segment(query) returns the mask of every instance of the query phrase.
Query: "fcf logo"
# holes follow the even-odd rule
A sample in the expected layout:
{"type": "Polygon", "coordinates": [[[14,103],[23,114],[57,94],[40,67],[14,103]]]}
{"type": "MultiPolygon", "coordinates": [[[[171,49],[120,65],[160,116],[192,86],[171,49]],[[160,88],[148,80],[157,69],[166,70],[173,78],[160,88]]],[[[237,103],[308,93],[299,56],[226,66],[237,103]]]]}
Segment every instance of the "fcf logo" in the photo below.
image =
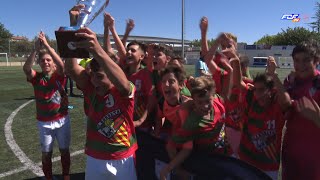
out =
{"type": "Polygon", "coordinates": [[[292,22],[299,22],[300,21],[299,14],[284,14],[281,19],[284,20],[292,20],[292,22]]]}

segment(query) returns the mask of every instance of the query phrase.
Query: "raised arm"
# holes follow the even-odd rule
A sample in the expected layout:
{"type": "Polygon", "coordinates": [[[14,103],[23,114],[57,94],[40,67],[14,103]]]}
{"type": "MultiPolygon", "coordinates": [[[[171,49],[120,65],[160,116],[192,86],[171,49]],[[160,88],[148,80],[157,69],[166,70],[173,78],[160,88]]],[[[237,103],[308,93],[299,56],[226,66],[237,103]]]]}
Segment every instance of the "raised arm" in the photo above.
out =
{"type": "Polygon", "coordinates": [[[88,50],[93,56],[105,72],[110,80],[123,96],[129,96],[131,92],[130,85],[130,84],[124,73],[120,67],[110,58],[100,45],[94,32],[88,28],[81,28],[75,35],[78,37],[85,38],[86,40],[78,42],[75,43],[77,48],[84,48],[88,50]]]}
{"type": "Polygon", "coordinates": [[[288,109],[290,106],[291,108],[291,99],[289,95],[286,91],[283,85],[276,72],[276,69],[277,65],[275,60],[274,57],[270,56],[269,56],[267,62],[267,67],[266,71],[267,75],[269,75],[273,78],[274,84],[277,90],[277,100],[282,110],[283,111],[289,110],[288,109]]]}
{"type": "MultiPolygon", "coordinates": [[[[236,78],[237,81],[243,81],[241,80],[241,76],[239,77],[235,77],[234,70],[233,66],[234,67],[238,67],[234,65],[237,64],[241,65],[240,64],[240,61],[237,55],[236,56],[236,51],[234,47],[232,45],[231,47],[224,50],[221,52],[227,57],[222,59],[221,64],[223,67],[228,73],[224,78],[225,78],[225,82],[222,87],[222,91],[221,95],[226,99],[229,99],[232,87],[234,87],[234,79],[236,78]],[[227,60],[228,59],[230,60],[227,60]]],[[[238,71],[237,73],[239,73],[238,71]]],[[[241,74],[241,71],[240,72],[241,74]]]]}
{"type": "Polygon", "coordinates": [[[122,43],[125,47],[126,45],[126,43],[130,33],[134,28],[135,26],[134,20],[132,19],[128,19],[126,25],[126,29],[124,35],[122,39],[122,43]]]}
{"type": "Polygon", "coordinates": [[[214,74],[216,72],[217,68],[219,68],[216,63],[212,63],[214,60],[216,56],[214,55],[216,55],[216,51],[220,44],[221,43],[222,35],[220,35],[215,41],[208,52],[206,54],[204,57],[205,61],[207,64],[209,69],[210,69],[211,74],[214,74]],[[209,68],[210,65],[211,68],[209,68]]]}
{"type": "Polygon", "coordinates": [[[202,56],[205,56],[208,52],[209,49],[207,39],[208,22],[208,21],[207,17],[202,17],[200,21],[201,38],[201,48],[202,56]]]}
{"type": "Polygon", "coordinates": [[[38,38],[35,42],[35,46],[33,47],[35,47],[32,51],[30,55],[28,57],[23,67],[23,70],[26,75],[27,79],[30,80],[34,77],[36,73],[35,72],[32,68],[33,65],[35,60],[36,56],[37,53],[40,48],[40,41],[38,38]]]}
{"type": "Polygon", "coordinates": [[[247,88],[245,83],[243,81],[242,77],[242,73],[240,61],[239,57],[236,54],[236,49],[232,41],[228,41],[228,39],[225,35],[226,40],[229,42],[229,47],[221,52],[229,58],[229,63],[231,66],[233,70],[233,75],[232,79],[233,87],[239,88],[241,89],[245,89],[247,88]]]}
{"type": "Polygon", "coordinates": [[[61,76],[65,75],[64,74],[64,64],[62,60],[58,54],[56,52],[48,43],[45,36],[44,32],[41,31],[38,37],[41,42],[46,49],[47,49],[55,64],[57,69],[56,70],[57,73],[61,76]]]}
{"type": "Polygon", "coordinates": [[[107,20],[108,19],[104,18],[104,33],[103,46],[104,50],[109,54],[114,52],[113,51],[110,40],[109,27],[109,23],[108,25],[107,20]]]}
{"type": "Polygon", "coordinates": [[[106,20],[106,22],[109,26],[109,28],[111,32],[117,48],[120,59],[122,60],[126,58],[126,49],[117,33],[116,29],[115,28],[114,18],[108,13],[104,13],[104,17],[106,20]]]}

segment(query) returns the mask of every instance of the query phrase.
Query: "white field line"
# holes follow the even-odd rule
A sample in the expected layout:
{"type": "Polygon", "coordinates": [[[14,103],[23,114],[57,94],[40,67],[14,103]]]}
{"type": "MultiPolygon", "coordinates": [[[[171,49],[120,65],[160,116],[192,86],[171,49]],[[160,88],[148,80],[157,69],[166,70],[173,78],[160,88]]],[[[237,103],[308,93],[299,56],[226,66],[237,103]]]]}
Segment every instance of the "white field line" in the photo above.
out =
{"type": "MultiPolygon", "coordinates": [[[[28,170],[28,167],[24,166],[17,168],[4,173],[2,173],[0,174],[0,178],[1,178],[12,175],[13,174],[19,173],[23,171],[28,170]]],[[[84,150],[80,150],[76,151],[70,154],[71,158],[73,156],[76,156],[84,153],[84,150]]],[[[59,156],[57,157],[52,158],[52,162],[60,161],[61,157],[59,156]]],[[[40,166],[43,164],[40,162],[38,162],[37,165],[40,166]]]]}
{"type": "MultiPolygon", "coordinates": [[[[37,163],[37,164],[30,160],[17,144],[13,138],[13,134],[11,130],[13,120],[17,113],[23,108],[27,105],[34,101],[35,100],[31,100],[23,104],[14,111],[11,114],[8,118],[5,125],[5,133],[6,141],[9,146],[13,152],[23,165],[22,167],[14,169],[10,171],[3,173],[0,174],[0,178],[24,171],[28,169],[30,169],[35,175],[40,176],[44,176],[44,175],[40,166],[41,166],[41,162],[37,163]]],[[[80,151],[73,152],[70,156],[75,156],[84,153],[84,150],[78,150],[80,151]]],[[[61,160],[60,159],[60,157],[55,157],[54,159],[53,157],[53,162],[61,160]]]]}
{"type": "Polygon", "coordinates": [[[9,176],[13,174],[14,174],[24,171],[28,169],[28,167],[24,166],[22,167],[21,167],[11,170],[7,172],[2,173],[0,174],[0,178],[5,178],[3,177],[9,176]]]}
{"type": "Polygon", "coordinates": [[[30,100],[22,105],[12,112],[10,116],[8,118],[5,125],[5,133],[6,141],[9,146],[15,155],[20,161],[24,166],[28,167],[34,174],[38,176],[42,176],[44,175],[41,168],[28,158],[26,155],[17,144],[13,137],[13,134],[11,130],[13,119],[20,110],[30,103],[34,101],[35,100],[30,100]]]}

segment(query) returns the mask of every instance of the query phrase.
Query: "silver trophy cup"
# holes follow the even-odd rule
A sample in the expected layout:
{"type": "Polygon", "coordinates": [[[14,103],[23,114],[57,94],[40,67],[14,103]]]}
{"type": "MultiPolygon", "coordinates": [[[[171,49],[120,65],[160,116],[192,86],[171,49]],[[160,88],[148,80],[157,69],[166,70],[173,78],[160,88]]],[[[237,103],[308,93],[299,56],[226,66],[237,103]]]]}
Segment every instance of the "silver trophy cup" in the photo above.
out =
{"type": "Polygon", "coordinates": [[[88,58],[89,54],[85,49],[77,48],[74,46],[74,42],[84,40],[75,36],[75,32],[81,28],[82,27],[88,27],[100,13],[104,12],[103,11],[107,6],[109,2],[109,0],[77,0],[77,4],[83,4],[84,8],[80,9],[80,13],[77,20],[77,24],[75,26],[61,27],[60,27],[58,31],[55,31],[56,38],[57,40],[58,50],[60,54],[61,57],[66,58],[88,58]]]}
{"type": "Polygon", "coordinates": [[[85,5],[86,6],[82,9],[78,18],[77,25],[77,27],[82,27],[86,26],[87,27],[101,12],[105,9],[109,2],[109,0],[78,0],[77,3],[85,5]]]}

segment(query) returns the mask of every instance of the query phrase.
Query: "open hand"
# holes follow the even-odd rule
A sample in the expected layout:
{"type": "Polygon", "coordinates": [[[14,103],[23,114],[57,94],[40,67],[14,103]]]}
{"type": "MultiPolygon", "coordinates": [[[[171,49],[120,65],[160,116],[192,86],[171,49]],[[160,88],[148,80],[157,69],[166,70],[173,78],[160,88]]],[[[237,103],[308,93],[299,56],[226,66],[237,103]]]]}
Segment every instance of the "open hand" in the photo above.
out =
{"type": "Polygon", "coordinates": [[[221,51],[222,54],[226,56],[226,57],[230,59],[233,58],[238,58],[235,47],[231,44],[230,47],[227,48],[221,51]]]}
{"type": "Polygon", "coordinates": [[[128,19],[126,22],[126,31],[129,32],[133,30],[135,26],[135,23],[133,19],[128,19]]]}
{"type": "Polygon", "coordinates": [[[275,74],[277,65],[275,60],[273,56],[269,56],[267,62],[267,68],[266,70],[267,74],[273,75],[275,74]]]}
{"type": "Polygon", "coordinates": [[[109,28],[113,28],[115,25],[115,21],[113,17],[112,18],[111,14],[105,12],[104,15],[104,23],[106,28],[106,24],[109,28]]]}
{"type": "Polygon", "coordinates": [[[50,46],[47,41],[46,36],[45,38],[45,33],[41,31],[38,36],[38,40],[39,39],[41,43],[40,44],[42,43],[46,48],[49,48],[50,46]]]}
{"type": "Polygon", "coordinates": [[[204,16],[204,17],[201,18],[200,22],[200,26],[201,32],[207,32],[208,28],[208,18],[204,16]]]}
{"type": "Polygon", "coordinates": [[[303,97],[297,100],[296,101],[296,111],[302,115],[304,117],[310,120],[311,120],[320,127],[320,109],[316,101],[311,97],[309,97],[303,96],[303,97]]]}
{"type": "Polygon", "coordinates": [[[101,49],[101,47],[97,39],[96,35],[93,31],[86,27],[82,28],[75,34],[78,37],[84,38],[85,40],[77,42],[75,42],[75,46],[78,48],[84,48],[88,50],[89,52],[94,53],[101,49]]]}

